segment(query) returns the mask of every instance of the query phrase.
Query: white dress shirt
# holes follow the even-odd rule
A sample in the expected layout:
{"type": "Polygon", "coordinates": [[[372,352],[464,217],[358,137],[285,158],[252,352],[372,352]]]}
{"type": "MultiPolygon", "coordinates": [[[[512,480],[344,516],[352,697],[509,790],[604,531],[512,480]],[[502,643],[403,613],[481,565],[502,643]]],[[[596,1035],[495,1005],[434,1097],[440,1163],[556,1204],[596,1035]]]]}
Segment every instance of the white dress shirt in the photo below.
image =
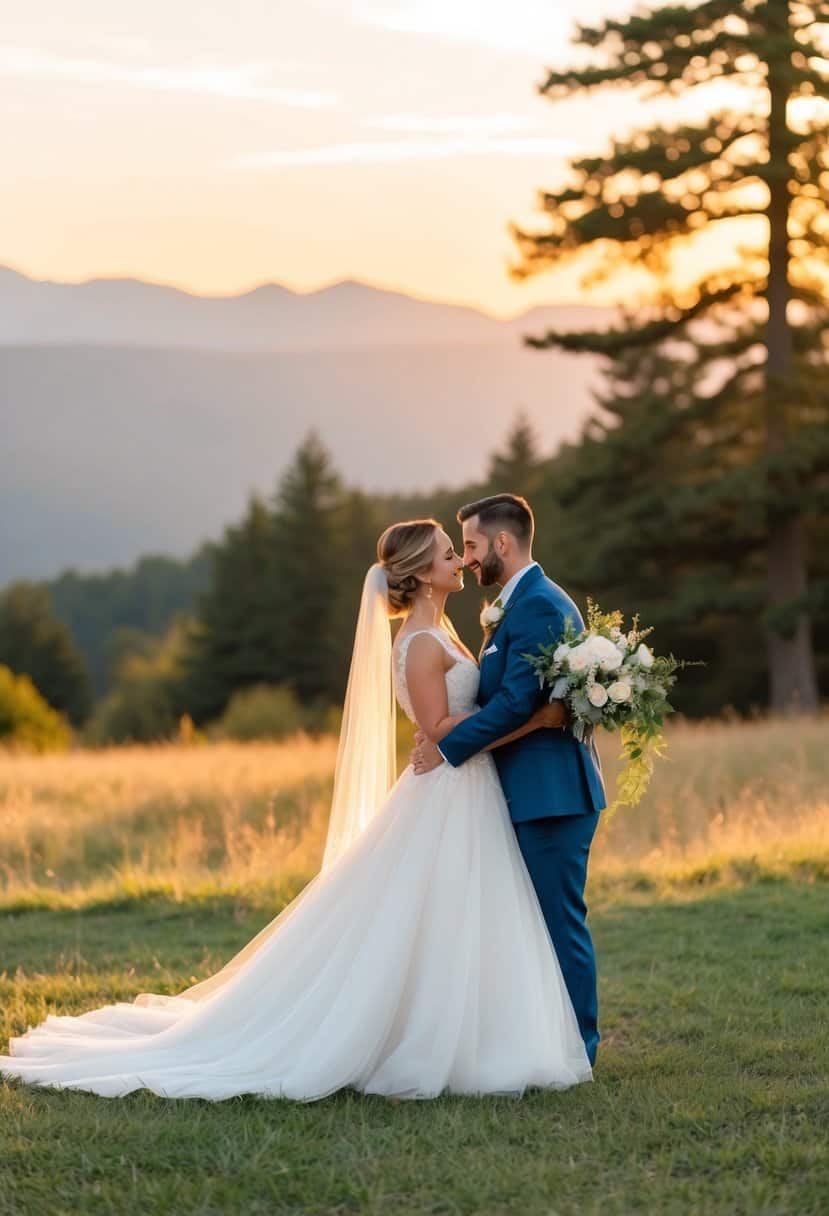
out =
{"type": "Polygon", "coordinates": [[[508,602],[519,583],[526,573],[538,565],[538,562],[532,561],[515,573],[507,582],[504,586],[500,594],[497,598],[500,603],[502,608],[506,608],[508,602]]]}

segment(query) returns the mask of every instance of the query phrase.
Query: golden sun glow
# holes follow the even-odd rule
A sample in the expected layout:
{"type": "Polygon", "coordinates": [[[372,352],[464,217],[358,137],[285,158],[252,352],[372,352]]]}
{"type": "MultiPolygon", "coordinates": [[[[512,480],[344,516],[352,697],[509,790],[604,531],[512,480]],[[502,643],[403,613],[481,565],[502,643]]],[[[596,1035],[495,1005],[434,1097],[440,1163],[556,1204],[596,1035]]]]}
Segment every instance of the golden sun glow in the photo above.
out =
{"type": "MultiPolygon", "coordinates": [[[[7,177],[15,183],[1,202],[0,262],[37,277],[69,280],[126,274],[209,294],[234,293],[271,280],[304,292],[344,277],[510,315],[544,301],[615,298],[631,284],[585,289],[574,266],[518,284],[507,272],[515,253],[507,225],[533,223],[536,192],[559,182],[569,157],[600,150],[609,136],[680,116],[693,120],[712,110],[747,102],[731,83],[720,81],[679,101],[643,100],[626,91],[550,104],[535,92],[545,66],[578,58],[568,41],[574,19],[589,21],[630,10],[629,0],[568,0],[554,7],[543,0],[442,4],[434,0],[298,0],[290,9],[244,0],[234,9],[149,1],[126,17],[101,0],[79,0],[70,14],[55,0],[38,0],[6,19],[0,59],[0,101],[7,116],[0,138],[7,177]]],[[[677,260],[677,270],[734,252],[730,233],[711,231],[677,260]]],[[[797,121],[809,121],[810,105],[797,103],[797,121]]]]}

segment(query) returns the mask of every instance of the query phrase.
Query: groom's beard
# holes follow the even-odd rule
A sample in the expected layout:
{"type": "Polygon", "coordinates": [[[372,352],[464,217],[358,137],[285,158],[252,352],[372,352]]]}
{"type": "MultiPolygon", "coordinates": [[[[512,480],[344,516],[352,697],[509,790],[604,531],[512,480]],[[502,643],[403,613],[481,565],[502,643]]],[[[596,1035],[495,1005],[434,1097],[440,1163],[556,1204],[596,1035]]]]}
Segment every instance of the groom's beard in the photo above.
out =
{"type": "Polygon", "coordinates": [[[495,551],[492,542],[490,542],[489,549],[479,565],[480,571],[480,585],[488,587],[494,584],[503,585],[504,563],[495,551]]]}

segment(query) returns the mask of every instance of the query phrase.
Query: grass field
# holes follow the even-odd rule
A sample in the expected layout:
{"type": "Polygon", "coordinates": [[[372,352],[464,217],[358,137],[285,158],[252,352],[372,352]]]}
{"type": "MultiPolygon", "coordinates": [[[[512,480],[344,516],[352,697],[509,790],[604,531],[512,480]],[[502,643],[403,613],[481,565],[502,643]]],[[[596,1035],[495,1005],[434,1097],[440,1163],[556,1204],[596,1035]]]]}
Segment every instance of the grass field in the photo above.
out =
{"type": "MultiPolygon", "coordinates": [[[[829,722],[679,725],[646,802],[634,812],[621,811],[597,839],[590,885],[591,919],[599,958],[604,1039],[594,1084],[561,1094],[530,1094],[523,1100],[459,1100],[401,1104],[344,1094],[310,1106],[246,1099],[220,1104],[163,1101],[142,1093],[118,1102],[0,1083],[0,1216],[51,1213],[526,1213],[530,1216],[632,1213],[826,1213],[829,1209],[829,1039],[827,959],[829,952],[829,722]]],[[[149,748],[0,761],[0,1043],[52,1010],[71,1012],[147,990],[170,992],[210,973],[298,891],[319,860],[334,756],[333,742],[296,740],[280,745],[149,748]]]]}

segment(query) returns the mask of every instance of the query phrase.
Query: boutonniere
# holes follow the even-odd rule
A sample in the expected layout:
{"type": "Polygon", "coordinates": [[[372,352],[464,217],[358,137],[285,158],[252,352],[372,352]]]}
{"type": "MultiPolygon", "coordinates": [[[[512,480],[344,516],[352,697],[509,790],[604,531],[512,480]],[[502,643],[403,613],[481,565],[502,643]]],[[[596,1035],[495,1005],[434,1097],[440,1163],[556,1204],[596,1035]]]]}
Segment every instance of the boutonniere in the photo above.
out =
{"type": "Polygon", "coordinates": [[[505,609],[501,604],[499,598],[492,605],[486,603],[480,615],[480,621],[482,628],[486,631],[492,631],[499,625],[505,614],[505,609]]]}

